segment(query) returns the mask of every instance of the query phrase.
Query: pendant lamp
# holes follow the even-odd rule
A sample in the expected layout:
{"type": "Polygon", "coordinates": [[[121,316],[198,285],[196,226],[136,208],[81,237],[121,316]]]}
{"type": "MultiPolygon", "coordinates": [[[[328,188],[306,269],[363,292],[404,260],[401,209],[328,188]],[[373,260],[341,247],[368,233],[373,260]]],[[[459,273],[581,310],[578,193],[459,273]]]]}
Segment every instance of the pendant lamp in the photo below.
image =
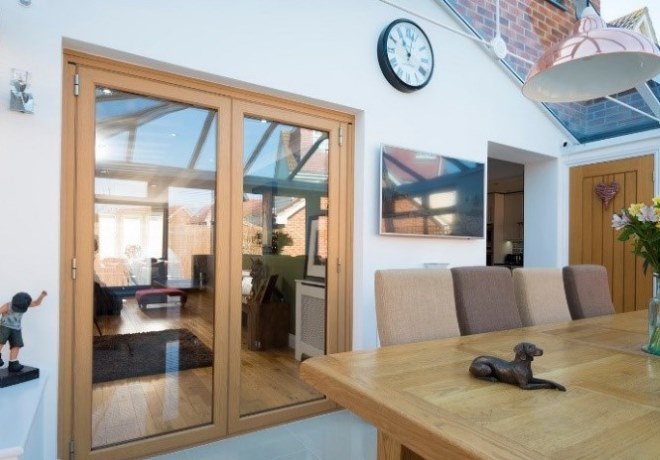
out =
{"type": "Polygon", "coordinates": [[[522,89],[523,95],[532,100],[542,102],[571,102],[589,100],[603,97],[630,89],[646,82],[660,73],[660,51],[646,36],[630,30],[619,28],[608,28],[606,24],[590,5],[584,11],[572,34],[548,49],[530,71],[522,89]]]}

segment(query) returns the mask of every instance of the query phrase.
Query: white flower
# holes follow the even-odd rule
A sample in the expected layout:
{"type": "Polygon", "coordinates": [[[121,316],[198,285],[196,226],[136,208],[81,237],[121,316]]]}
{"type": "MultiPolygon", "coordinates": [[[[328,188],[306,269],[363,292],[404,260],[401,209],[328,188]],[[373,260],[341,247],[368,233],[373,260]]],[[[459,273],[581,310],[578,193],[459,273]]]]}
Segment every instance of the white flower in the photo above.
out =
{"type": "Polygon", "coordinates": [[[628,214],[622,213],[622,215],[616,214],[615,213],[612,217],[612,227],[616,229],[617,230],[619,230],[625,227],[630,221],[627,215],[628,214]]]}
{"type": "Polygon", "coordinates": [[[638,217],[641,222],[658,222],[658,216],[656,212],[654,207],[644,205],[641,209],[638,217]]]}

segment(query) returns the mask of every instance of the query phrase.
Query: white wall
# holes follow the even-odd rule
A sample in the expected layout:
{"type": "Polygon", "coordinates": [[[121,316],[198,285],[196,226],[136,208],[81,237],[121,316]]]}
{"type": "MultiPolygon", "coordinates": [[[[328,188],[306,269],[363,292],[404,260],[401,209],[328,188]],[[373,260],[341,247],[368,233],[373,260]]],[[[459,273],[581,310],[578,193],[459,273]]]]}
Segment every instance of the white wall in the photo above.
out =
{"type": "Polygon", "coordinates": [[[532,267],[556,267],[564,265],[560,263],[562,250],[558,245],[562,235],[567,233],[568,225],[568,216],[564,209],[560,207],[564,194],[562,184],[558,179],[562,165],[555,159],[548,159],[525,165],[524,229],[525,253],[525,265],[532,267]]]}
{"type": "MultiPolygon", "coordinates": [[[[16,0],[0,0],[0,87],[7,87],[10,67],[32,71],[36,113],[31,115],[8,112],[8,97],[0,97],[0,196],[0,213],[6,221],[1,226],[0,297],[7,298],[18,290],[50,290],[44,307],[25,316],[24,332],[27,345],[20,357],[29,362],[53,373],[46,392],[47,452],[55,453],[57,391],[60,199],[62,42],[85,51],[102,51],[105,55],[187,74],[334,107],[343,107],[356,115],[355,188],[354,346],[359,348],[377,345],[373,293],[373,272],[379,268],[420,266],[425,262],[449,262],[452,266],[485,264],[485,241],[378,236],[378,153],[381,142],[486,162],[488,141],[557,157],[562,134],[539,108],[522,97],[517,84],[476,44],[419,18],[411,17],[425,29],[434,47],[437,62],[431,84],[415,94],[404,94],[393,89],[383,78],[376,59],[376,41],[381,30],[393,19],[411,16],[379,1],[247,0],[186,1],[162,0],[33,0],[32,7],[21,7],[16,0]]],[[[400,0],[400,4],[447,24],[453,21],[431,0],[400,0]]],[[[548,261],[558,252],[555,240],[547,239],[548,261]]],[[[556,175],[546,179],[552,185],[556,175]]]]}

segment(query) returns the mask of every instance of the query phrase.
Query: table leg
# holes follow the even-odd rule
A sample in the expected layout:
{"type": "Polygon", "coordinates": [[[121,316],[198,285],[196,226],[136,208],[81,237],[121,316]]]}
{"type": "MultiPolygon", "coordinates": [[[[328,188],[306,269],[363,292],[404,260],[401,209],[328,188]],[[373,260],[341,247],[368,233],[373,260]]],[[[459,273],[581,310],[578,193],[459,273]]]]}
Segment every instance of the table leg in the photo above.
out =
{"type": "Polygon", "coordinates": [[[378,429],[377,446],[377,460],[424,460],[423,458],[402,444],[384,431],[378,429]]]}

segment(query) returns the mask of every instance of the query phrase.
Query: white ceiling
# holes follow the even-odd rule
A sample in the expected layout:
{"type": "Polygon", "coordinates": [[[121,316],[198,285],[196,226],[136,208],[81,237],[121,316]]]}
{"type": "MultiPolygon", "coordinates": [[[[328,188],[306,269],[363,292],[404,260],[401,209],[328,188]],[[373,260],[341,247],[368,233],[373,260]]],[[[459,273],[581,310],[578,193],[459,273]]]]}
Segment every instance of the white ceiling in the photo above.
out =
{"type": "Polygon", "coordinates": [[[519,177],[524,175],[524,167],[522,164],[491,158],[488,159],[487,171],[488,181],[500,180],[519,177]]]}

